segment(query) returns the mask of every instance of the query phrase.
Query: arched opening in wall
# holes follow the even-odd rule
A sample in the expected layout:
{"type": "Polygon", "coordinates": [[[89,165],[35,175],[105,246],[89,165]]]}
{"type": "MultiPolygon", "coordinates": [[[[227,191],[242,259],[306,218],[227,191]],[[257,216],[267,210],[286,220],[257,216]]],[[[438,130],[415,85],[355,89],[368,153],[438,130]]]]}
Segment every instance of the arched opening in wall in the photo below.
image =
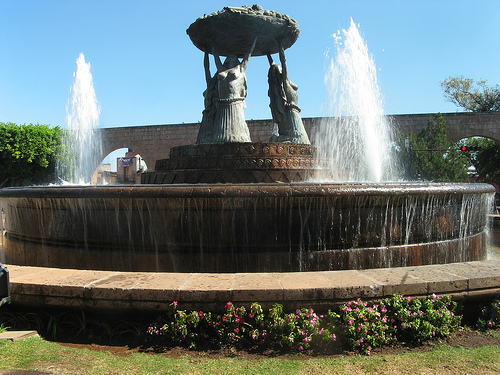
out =
{"type": "Polygon", "coordinates": [[[105,157],[94,173],[93,180],[97,184],[133,184],[140,183],[140,175],[147,170],[147,166],[140,154],[128,148],[121,148],[112,151],[105,157]]]}

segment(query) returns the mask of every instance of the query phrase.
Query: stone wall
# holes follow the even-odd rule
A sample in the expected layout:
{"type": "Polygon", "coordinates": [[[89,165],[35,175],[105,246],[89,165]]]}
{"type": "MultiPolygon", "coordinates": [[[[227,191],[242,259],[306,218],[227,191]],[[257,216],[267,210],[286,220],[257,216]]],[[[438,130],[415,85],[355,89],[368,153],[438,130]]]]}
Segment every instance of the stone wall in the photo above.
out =
{"type": "MultiPolygon", "coordinates": [[[[195,143],[200,123],[190,123],[187,124],[138,126],[102,129],[104,150],[103,158],[112,151],[121,148],[128,148],[138,153],[142,156],[150,170],[154,169],[156,160],[169,157],[169,151],[171,147],[193,144],[195,143]]],[[[448,138],[454,142],[464,138],[475,136],[481,136],[493,139],[500,143],[500,112],[484,113],[457,113],[443,113],[448,126],[448,138]]],[[[436,114],[424,114],[388,115],[394,127],[405,133],[412,131],[416,133],[426,126],[428,119],[436,114]]],[[[273,133],[273,120],[248,120],[248,124],[252,141],[257,142],[267,142],[273,133]]],[[[313,143],[320,121],[329,119],[317,117],[318,118],[304,118],[303,123],[310,138],[313,143]]]]}

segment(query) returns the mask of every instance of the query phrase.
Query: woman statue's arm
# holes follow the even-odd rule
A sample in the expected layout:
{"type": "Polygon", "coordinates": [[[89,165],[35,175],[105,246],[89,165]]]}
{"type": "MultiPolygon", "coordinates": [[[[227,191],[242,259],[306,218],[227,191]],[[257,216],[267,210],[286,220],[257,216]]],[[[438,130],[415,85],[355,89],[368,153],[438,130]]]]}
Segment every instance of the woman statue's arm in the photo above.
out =
{"type": "Polygon", "coordinates": [[[210,70],[209,53],[205,51],[204,60],[205,76],[207,84],[208,85],[212,77],[211,78],[210,70]]]}
{"type": "Polygon", "coordinates": [[[280,39],[279,41],[278,39],[279,51],[280,60],[282,67],[282,74],[284,82],[286,82],[287,78],[287,71],[286,60],[283,46],[280,39]]]}
{"type": "Polygon", "coordinates": [[[216,41],[212,41],[212,53],[214,56],[215,63],[217,68],[218,72],[220,72],[224,70],[223,65],[220,58],[215,42],[216,41]]]}
{"type": "Polygon", "coordinates": [[[271,54],[267,54],[267,57],[270,65],[272,66],[274,62],[272,57],[271,54]]]}
{"type": "Polygon", "coordinates": [[[241,65],[242,70],[245,71],[252,53],[255,47],[258,36],[255,36],[251,47],[249,51],[245,56],[243,60],[240,65],[241,65]]]}

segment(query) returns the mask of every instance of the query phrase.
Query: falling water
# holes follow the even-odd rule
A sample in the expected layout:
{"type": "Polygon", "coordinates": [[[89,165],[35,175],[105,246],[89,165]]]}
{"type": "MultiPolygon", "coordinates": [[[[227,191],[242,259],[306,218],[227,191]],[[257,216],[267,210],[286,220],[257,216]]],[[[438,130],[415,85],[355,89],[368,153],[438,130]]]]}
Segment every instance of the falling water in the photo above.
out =
{"type": "Polygon", "coordinates": [[[99,125],[100,109],[96,96],[93,84],[93,79],[90,71],[91,65],[85,61],[85,57],[82,52],[77,59],[77,69],[74,75],[74,81],[70,90],[71,96],[66,109],[67,114],[66,119],[67,128],[69,129],[69,136],[65,137],[64,143],[67,149],[67,157],[62,161],[58,167],[59,171],[59,176],[63,179],[75,184],[86,184],[91,183],[93,172],[101,160],[99,159],[102,153],[101,140],[98,130],[99,125]]]}
{"type": "Polygon", "coordinates": [[[331,175],[318,178],[323,179],[327,178],[336,181],[369,181],[376,182],[394,180],[390,159],[391,133],[387,119],[384,115],[381,96],[377,81],[376,68],[372,57],[355,24],[351,18],[350,29],[334,34],[337,50],[336,62],[331,59],[325,79],[328,92],[330,117],[322,121],[315,144],[318,148],[318,158],[325,163],[326,169],[330,171],[331,175]]]}

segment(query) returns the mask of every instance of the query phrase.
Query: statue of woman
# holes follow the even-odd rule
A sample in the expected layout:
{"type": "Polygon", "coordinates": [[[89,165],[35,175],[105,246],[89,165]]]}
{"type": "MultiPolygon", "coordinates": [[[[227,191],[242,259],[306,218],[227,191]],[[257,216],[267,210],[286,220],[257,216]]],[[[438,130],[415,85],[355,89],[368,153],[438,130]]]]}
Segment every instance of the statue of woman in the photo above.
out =
{"type": "Polygon", "coordinates": [[[287,69],[284,49],[280,41],[278,41],[279,47],[279,54],[282,68],[274,63],[271,55],[267,54],[270,65],[268,76],[269,88],[270,104],[273,120],[278,126],[278,136],[274,135],[270,138],[272,142],[287,142],[299,144],[311,144],[304,127],[300,114],[300,109],[298,106],[298,86],[289,79],[287,69]]]}
{"type": "Polygon", "coordinates": [[[216,103],[218,96],[217,81],[217,77],[215,74],[212,78],[210,71],[209,56],[208,52],[205,52],[204,61],[205,75],[207,86],[207,88],[203,94],[204,98],[204,109],[202,113],[202,118],[196,144],[213,143],[212,140],[213,127],[216,110],[216,103]]]}
{"type": "Polygon", "coordinates": [[[246,75],[245,72],[250,58],[256,43],[258,37],[255,37],[252,46],[241,62],[236,56],[232,55],[228,56],[222,64],[214,42],[212,51],[218,71],[216,75],[218,84],[218,98],[216,101],[216,110],[211,143],[251,142],[249,130],[244,117],[245,100],[247,93],[246,75]]]}

